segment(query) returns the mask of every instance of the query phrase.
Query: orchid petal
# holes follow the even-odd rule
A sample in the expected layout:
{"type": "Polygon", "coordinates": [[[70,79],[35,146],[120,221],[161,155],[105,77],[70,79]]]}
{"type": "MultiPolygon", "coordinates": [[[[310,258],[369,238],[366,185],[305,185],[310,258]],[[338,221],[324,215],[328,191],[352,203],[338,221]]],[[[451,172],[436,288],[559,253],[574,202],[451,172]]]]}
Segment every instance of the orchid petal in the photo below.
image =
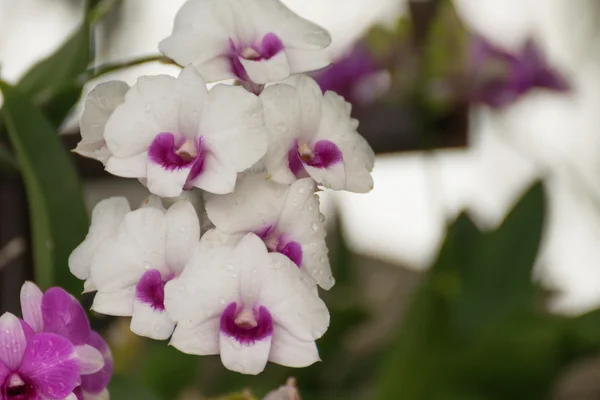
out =
{"type": "Polygon", "coordinates": [[[0,318],[0,341],[0,364],[4,365],[9,369],[14,371],[18,368],[22,361],[27,345],[27,340],[24,331],[18,318],[12,314],[8,313],[4,313],[0,318]]]}
{"type": "Polygon", "coordinates": [[[42,301],[43,293],[33,282],[27,281],[22,286],[20,294],[21,307],[23,318],[31,327],[36,332],[42,332],[44,325],[42,314],[42,301]]]}
{"type": "Polygon", "coordinates": [[[38,333],[31,338],[24,353],[19,372],[28,378],[44,396],[56,399],[68,397],[80,382],[80,364],[74,348],[70,341],[65,338],[52,333],[38,333]]]}
{"type": "Polygon", "coordinates": [[[118,227],[124,218],[125,214],[130,211],[130,207],[126,198],[122,197],[111,197],[111,198],[103,200],[96,205],[92,213],[91,224],[87,235],[85,239],[71,254],[68,261],[70,271],[79,279],[84,280],[89,278],[92,259],[101,244],[109,238],[117,234],[118,227]]]}

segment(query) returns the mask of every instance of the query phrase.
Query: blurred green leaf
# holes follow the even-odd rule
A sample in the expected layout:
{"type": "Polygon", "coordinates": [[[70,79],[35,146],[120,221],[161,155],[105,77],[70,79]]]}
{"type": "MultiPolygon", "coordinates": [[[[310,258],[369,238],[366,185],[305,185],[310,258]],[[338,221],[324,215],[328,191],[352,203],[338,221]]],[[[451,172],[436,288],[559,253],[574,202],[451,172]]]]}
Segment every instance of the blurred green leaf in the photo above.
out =
{"type": "Polygon", "coordinates": [[[140,375],[140,382],[165,398],[174,398],[182,390],[194,383],[198,370],[198,364],[202,358],[183,353],[163,342],[153,342],[147,341],[145,349],[145,354],[139,371],[140,375]]]}
{"type": "Polygon", "coordinates": [[[16,171],[18,168],[18,163],[15,157],[10,151],[4,144],[0,143],[0,170],[7,171],[16,171]]]}
{"type": "Polygon", "coordinates": [[[32,236],[34,254],[36,281],[44,289],[51,285],[59,285],[75,295],[81,291],[81,283],[68,271],[67,262],[69,254],[84,238],[88,229],[88,219],[83,200],[80,184],[70,156],[63,146],[55,130],[39,109],[33,106],[27,96],[18,89],[4,83],[0,83],[4,99],[2,115],[24,179],[27,193],[32,227],[32,236]]]}
{"type": "Polygon", "coordinates": [[[130,379],[121,375],[113,375],[109,388],[110,396],[111,400],[171,400],[175,397],[170,396],[168,397],[160,397],[149,389],[130,379]]]}
{"type": "MultiPolygon", "coordinates": [[[[497,230],[489,233],[481,233],[467,216],[462,213],[449,229],[437,259],[417,293],[389,353],[382,375],[379,399],[427,400],[450,399],[492,399],[485,390],[480,393],[462,385],[462,378],[475,376],[473,369],[484,368],[481,363],[490,365],[497,382],[503,381],[497,371],[503,371],[509,363],[501,360],[503,356],[513,362],[521,357],[539,357],[533,362],[550,363],[545,371],[532,371],[539,384],[532,391],[541,392],[559,365],[554,353],[562,337],[562,325],[544,326],[546,318],[530,319],[518,336],[511,336],[518,325],[508,318],[535,311],[537,290],[532,282],[531,271],[539,246],[545,212],[545,202],[542,184],[536,183],[521,199],[497,230]],[[506,346],[519,345],[522,338],[524,347],[527,341],[538,341],[537,345],[529,343],[531,352],[495,354],[504,351],[506,346]]],[[[507,389],[514,390],[517,385],[507,389]]]]}
{"type": "Polygon", "coordinates": [[[61,88],[78,83],[81,87],[84,82],[77,82],[79,75],[85,72],[90,62],[90,55],[91,51],[90,42],[90,28],[87,23],[83,23],[66,41],[56,52],[36,64],[23,76],[18,85],[20,91],[31,98],[35,104],[45,104],[51,101],[54,93],[60,92],[61,88]]]}
{"type": "Polygon", "coordinates": [[[539,291],[532,282],[532,270],[538,252],[543,230],[543,223],[546,209],[544,190],[541,183],[535,183],[511,211],[497,230],[484,234],[480,239],[475,239],[475,235],[465,236],[463,246],[469,246],[466,250],[467,256],[462,258],[457,267],[462,282],[460,295],[457,300],[456,308],[458,328],[461,334],[468,339],[487,323],[504,317],[513,313],[532,310],[537,304],[536,302],[539,291]]]}
{"type": "MultiPolygon", "coordinates": [[[[456,268],[462,253],[459,249],[464,243],[463,237],[469,237],[470,222],[464,214],[450,228],[437,259],[424,283],[418,290],[403,321],[398,335],[391,346],[386,362],[383,366],[383,374],[377,399],[429,400],[434,398],[436,389],[447,375],[455,341],[453,334],[451,300],[457,293],[458,287],[456,268]],[[434,378],[436,383],[432,384],[434,378]]],[[[474,234],[478,233],[475,227],[474,234]]]]}

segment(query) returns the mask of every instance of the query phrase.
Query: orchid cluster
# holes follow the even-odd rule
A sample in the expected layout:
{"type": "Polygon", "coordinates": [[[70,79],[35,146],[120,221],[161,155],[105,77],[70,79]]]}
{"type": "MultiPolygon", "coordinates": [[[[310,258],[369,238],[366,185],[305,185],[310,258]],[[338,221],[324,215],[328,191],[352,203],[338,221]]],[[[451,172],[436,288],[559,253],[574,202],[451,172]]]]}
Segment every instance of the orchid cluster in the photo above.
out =
{"type": "Polygon", "coordinates": [[[332,40],[327,31],[293,13],[278,0],[188,0],[177,14],[172,35],[159,44],[160,51],[183,68],[177,78],[165,75],[140,77],[132,87],[119,80],[100,84],[88,95],[81,121],[82,139],[75,152],[101,161],[108,172],[120,177],[136,178],[146,186],[151,196],[134,211],[125,198],[107,198],[94,208],[89,234],[68,260],[72,273],[83,281],[86,292],[96,292],[92,309],[101,314],[131,317],[131,330],[136,334],[158,340],[167,340],[182,352],[198,355],[220,355],[224,367],[244,374],[259,374],[269,361],[291,367],[305,367],[319,360],[316,342],[329,327],[329,313],[316,288],[330,289],[334,284],[327,253],[324,221],[317,192],[323,188],[363,193],[372,190],[373,151],[357,130],[358,122],[350,117],[351,105],[333,91],[323,92],[315,81],[303,73],[318,70],[330,64],[326,49],[332,40]],[[181,194],[200,188],[204,209],[197,209],[181,194]],[[208,217],[212,228],[202,232],[199,215],[208,217]],[[218,83],[207,91],[207,83],[235,79],[235,84],[218,83]],[[170,207],[164,209],[162,198],[176,198],[170,207]]]}
{"type": "Polygon", "coordinates": [[[106,343],[98,333],[92,331],[84,309],[74,297],[58,287],[50,288],[44,294],[34,283],[26,282],[21,289],[21,304],[23,319],[18,318],[12,314],[6,313],[0,317],[0,378],[0,399],[11,400],[56,400],[60,399],[73,400],[105,400],[109,398],[107,387],[111,377],[113,368],[112,356],[106,343]]]}

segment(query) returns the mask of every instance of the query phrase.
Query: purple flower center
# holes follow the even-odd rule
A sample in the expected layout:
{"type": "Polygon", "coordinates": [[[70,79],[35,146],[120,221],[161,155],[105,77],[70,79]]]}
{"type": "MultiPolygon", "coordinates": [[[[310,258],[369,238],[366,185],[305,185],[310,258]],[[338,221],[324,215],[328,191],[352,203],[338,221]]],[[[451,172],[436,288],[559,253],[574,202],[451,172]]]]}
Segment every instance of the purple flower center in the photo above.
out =
{"type": "Polygon", "coordinates": [[[176,138],[173,133],[165,132],[157,134],[150,146],[148,154],[149,160],[168,170],[190,169],[187,179],[187,183],[191,182],[203,172],[204,162],[206,151],[203,144],[203,138],[190,138],[182,137],[176,138]]]}
{"type": "Polygon", "coordinates": [[[239,308],[237,303],[233,302],[226,307],[221,316],[220,321],[220,330],[225,334],[234,338],[239,342],[243,344],[251,344],[271,336],[273,332],[273,323],[272,318],[268,310],[262,306],[250,308],[246,308],[241,304],[239,308]]]}
{"type": "Polygon", "coordinates": [[[236,43],[230,38],[229,40],[230,46],[230,52],[229,56],[231,60],[232,69],[236,76],[241,80],[246,81],[250,80],[246,71],[240,60],[241,59],[252,61],[261,61],[268,60],[280,53],[284,48],[282,41],[275,33],[267,33],[259,43],[255,43],[248,45],[236,43]]]}
{"type": "Polygon", "coordinates": [[[306,165],[317,168],[327,168],[340,162],[343,161],[343,154],[336,144],[328,140],[319,140],[311,147],[310,143],[303,141],[296,141],[288,153],[288,164],[290,169],[295,176],[299,178],[309,177],[304,167],[306,165]]]}
{"type": "Polygon", "coordinates": [[[155,268],[144,273],[140,279],[136,287],[136,295],[137,299],[144,303],[148,304],[155,310],[164,311],[164,288],[167,282],[173,278],[168,276],[167,279],[163,279],[160,272],[155,268]]]}
{"type": "Polygon", "coordinates": [[[1,398],[8,400],[34,400],[38,398],[35,388],[32,384],[27,381],[17,373],[13,373],[13,374],[9,376],[4,385],[2,389],[3,397],[1,398]]]}
{"type": "Polygon", "coordinates": [[[263,240],[269,252],[277,252],[286,256],[300,268],[302,263],[303,255],[302,247],[298,242],[287,240],[286,235],[279,232],[272,226],[269,226],[255,233],[263,240]]]}

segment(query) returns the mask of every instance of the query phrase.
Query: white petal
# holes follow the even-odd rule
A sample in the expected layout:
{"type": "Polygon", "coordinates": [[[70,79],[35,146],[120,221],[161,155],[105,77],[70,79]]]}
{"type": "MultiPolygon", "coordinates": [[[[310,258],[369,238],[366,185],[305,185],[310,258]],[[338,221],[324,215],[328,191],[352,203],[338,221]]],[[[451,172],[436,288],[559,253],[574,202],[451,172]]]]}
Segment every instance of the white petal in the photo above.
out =
{"type": "Polygon", "coordinates": [[[147,173],[147,162],[148,156],[146,151],[130,157],[122,158],[112,156],[108,159],[105,166],[105,170],[113,175],[128,178],[145,178],[147,173]]]}
{"type": "MultiPolygon", "coordinates": [[[[329,313],[324,303],[318,296],[317,292],[306,284],[302,273],[293,262],[283,255],[278,253],[268,253],[270,264],[253,265],[258,272],[256,284],[260,286],[257,292],[257,302],[269,310],[275,324],[284,328],[300,339],[310,341],[322,337],[329,325],[329,313]]],[[[251,274],[245,275],[242,282],[251,280],[251,274]]]]}
{"type": "Polygon", "coordinates": [[[117,236],[104,242],[98,250],[92,261],[91,276],[93,284],[101,291],[108,292],[135,285],[145,271],[151,269],[157,269],[165,274],[169,272],[166,262],[166,221],[164,213],[157,208],[147,207],[128,213],[125,217],[119,228],[117,236]]]}
{"type": "Polygon", "coordinates": [[[206,84],[203,79],[193,67],[188,66],[181,71],[177,79],[177,89],[179,96],[178,100],[180,104],[179,113],[179,126],[182,131],[181,133],[188,137],[197,137],[199,130],[200,116],[207,101],[208,95],[206,88],[206,84]]]}
{"type": "Polygon", "coordinates": [[[239,60],[246,71],[250,80],[259,84],[264,84],[281,81],[289,77],[291,71],[289,63],[285,52],[282,51],[271,58],[267,60],[247,60],[243,58],[239,58],[239,60]]]}
{"type": "Polygon", "coordinates": [[[321,121],[322,113],[323,94],[321,89],[315,80],[308,76],[302,75],[295,75],[285,80],[283,83],[292,86],[296,89],[297,100],[300,105],[301,119],[301,132],[299,132],[304,138],[309,138],[317,134],[321,121]]]}
{"type": "Polygon", "coordinates": [[[326,51],[316,50],[310,50],[295,48],[286,48],[286,54],[288,59],[292,74],[298,74],[306,72],[319,70],[331,64],[332,60],[330,54],[326,51]]]}
{"type": "Polygon", "coordinates": [[[126,198],[122,197],[113,197],[108,199],[103,200],[96,205],[92,213],[90,229],[84,241],[70,254],[68,263],[71,273],[81,280],[89,279],[92,259],[101,244],[107,239],[116,235],[120,224],[123,220],[126,213],[130,212],[130,207],[126,198]]]}
{"type": "Polygon", "coordinates": [[[321,360],[320,359],[315,341],[302,341],[286,330],[280,327],[274,327],[272,343],[269,357],[269,361],[285,366],[297,368],[306,367],[321,360]]]}
{"type": "Polygon", "coordinates": [[[105,315],[120,316],[131,316],[133,312],[133,304],[135,297],[135,287],[131,286],[130,287],[113,291],[114,292],[96,292],[91,309],[96,312],[105,315]]]}
{"type": "Polygon", "coordinates": [[[204,355],[210,355],[219,354],[219,343],[220,321],[220,317],[214,317],[198,325],[190,326],[184,321],[179,322],[173,333],[170,344],[179,350],[187,354],[204,355]]]}
{"type": "Polygon", "coordinates": [[[272,316],[274,324],[283,327],[300,339],[308,341],[315,340],[324,334],[329,324],[329,314],[325,305],[311,285],[307,284],[302,273],[294,263],[287,257],[278,253],[267,253],[267,249],[261,239],[254,234],[246,234],[238,244],[233,253],[232,262],[233,266],[240,265],[240,293],[242,301],[246,304],[257,304],[266,307],[272,316]]]}
{"type": "Polygon", "coordinates": [[[344,156],[344,163],[346,179],[346,185],[345,190],[358,193],[367,193],[373,189],[374,184],[371,172],[373,170],[375,157],[372,149],[365,139],[358,133],[352,132],[345,140],[341,141],[339,146],[344,156]]]}
{"type": "Polygon", "coordinates": [[[99,371],[103,368],[105,363],[103,355],[97,349],[90,345],[79,345],[75,347],[76,353],[80,362],[81,374],[86,375],[93,374],[99,371]]]}
{"type": "Polygon", "coordinates": [[[161,340],[168,339],[171,335],[175,326],[175,324],[166,311],[154,309],[151,305],[137,300],[135,300],[133,304],[133,312],[130,327],[131,331],[136,334],[142,336],[157,340],[161,340]]]}
{"type": "Polygon", "coordinates": [[[103,164],[107,160],[110,153],[106,147],[103,135],[106,124],[110,116],[116,108],[118,106],[123,103],[125,95],[130,88],[125,82],[119,81],[110,81],[96,86],[89,94],[86,100],[80,123],[80,128],[82,139],[79,143],[74,151],[87,157],[98,158],[103,164]]]}
{"type": "Polygon", "coordinates": [[[186,200],[182,200],[171,206],[166,213],[167,228],[166,249],[167,262],[172,272],[177,274],[181,272],[190,258],[197,246],[200,239],[200,223],[196,211],[191,203],[186,200]]]}
{"type": "Polygon", "coordinates": [[[20,364],[27,345],[27,342],[24,331],[18,318],[11,313],[5,312],[0,318],[0,341],[0,363],[4,364],[9,370],[16,371],[20,364]]]}
{"type": "Polygon", "coordinates": [[[324,168],[315,167],[303,164],[306,171],[310,176],[313,179],[320,185],[328,189],[341,190],[346,189],[346,183],[347,177],[344,162],[339,162],[324,168]]]}
{"type": "Polygon", "coordinates": [[[138,208],[147,207],[151,207],[156,208],[162,211],[162,212],[166,212],[167,211],[164,207],[162,203],[162,199],[158,196],[154,195],[150,195],[145,199],[144,199],[138,208]]]}
{"type": "Polygon", "coordinates": [[[155,136],[162,132],[177,133],[179,126],[179,102],[176,78],[165,75],[157,76],[144,76],[138,79],[137,83],[127,92],[124,103],[119,106],[110,117],[105,128],[104,136],[109,149],[116,157],[125,158],[140,154],[148,149],[155,136]]]}
{"type": "Polygon", "coordinates": [[[256,375],[263,371],[267,362],[271,345],[271,336],[267,337],[252,344],[242,344],[233,337],[221,333],[219,337],[220,353],[222,363],[227,369],[244,374],[256,375]]]}
{"type": "Polygon", "coordinates": [[[315,140],[325,139],[331,141],[337,145],[343,154],[343,163],[334,164],[333,168],[327,168],[320,171],[310,167],[306,168],[310,175],[323,185],[327,185],[333,189],[345,189],[357,192],[367,192],[372,189],[373,183],[370,173],[374,165],[374,153],[364,138],[357,133],[355,122],[350,118],[348,104],[341,96],[329,91],[324,95],[323,102],[321,124],[315,140]],[[344,166],[344,184],[340,184],[341,178],[340,164],[344,166]]]}
{"type": "Polygon", "coordinates": [[[224,163],[214,155],[210,153],[207,153],[204,160],[202,173],[192,181],[193,186],[204,190],[210,193],[221,194],[230,193],[234,191],[237,175],[236,171],[229,165],[224,163]]]}
{"type": "Polygon", "coordinates": [[[23,318],[31,327],[36,332],[41,332],[43,329],[43,319],[41,310],[41,306],[43,294],[34,282],[26,281],[22,286],[20,296],[21,307],[23,318]]]}
{"type": "Polygon", "coordinates": [[[325,242],[326,230],[321,217],[319,199],[314,192],[315,188],[314,183],[310,178],[295,181],[289,188],[284,207],[277,225],[278,230],[288,235],[288,240],[298,242],[303,249],[301,269],[307,273],[324,289],[328,290],[333,286],[334,282],[329,262],[327,246],[325,242]]]}
{"type": "Polygon", "coordinates": [[[218,1],[187,1],[178,12],[175,20],[173,34],[159,43],[159,48],[162,53],[173,59],[180,65],[186,65],[193,64],[207,81],[215,81],[234,77],[229,63],[223,63],[222,68],[207,68],[207,65],[214,64],[214,60],[223,59],[223,55],[229,51],[229,38],[235,30],[232,24],[231,10],[228,0],[218,1]],[[199,36],[203,40],[198,40],[199,36]]]}
{"type": "Polygon", "coordinates": [[[258,230],[275,224],[279,218],[288,187],[266,179],[266,173],[246,175],[238,179],[234,193],[223,195],[206,194],[205,199],[207,213],[210,220],[220,229],[226,232],[254,232],[258,230]]]}
{"type": "MultiPolygon", "coordinates": [[[[77,395],[76,397],[75,393],[71,393],[70,395],[63,399],[61,400],[77,400],[77,395]]],[[[48,399],[44,396],[40,396],[41,398],[41,400],[45,400],[48,399]]]]}
{"type": "Polygon", "coordinates": [[[239,298],[239,265],[232,263],[232,253],[233,243],[229,244],[226,236],[221,239],[210,240],[211,237],[215,237],[215,233],[208,233],[208,239],[202,238],[200,242],[185,268],[179,277],[168,282],[165,287],[165,308],[173,320],[178,323],[186,323],[188,328],[193,328],[199,326],[211,318],[219,317],[226,306],[239,298]]]}
{"type": "Polygon", "coordinates": [[[208,102],[203,112],[200,127],[200,134],[204,136],[204,143],[207,149],[224,164],[236,172],[240,172],[250,167],[263,157],[267,151],[268,137],[264,123],[261,101],[258,97],[237,86],[218,85],[211,89],[208,102]]]}
{"type": "Polygon", "coordinates": [[[168,169],[150,160],[148,161],[147,168],[147,186],[149,191],[154,194],[163,197],[175,197],[181,195],[184,186],[188,177],[191,167],[168,169]]]}
{"type": "Polygon", "coordinates": [[[298,132],[302,129],[303,124],[302,117],[302,111],[299,98],[296,88],[286,84],[278,84],[267,87],[260,96],[264,109],[265,121],[270,140],[265,160],[267,169],[270,175],[274,181],[287,184],[293,182],[296,178],[289,168],[288,153],[293,146],[298,132]]]}
{"type": "Polygon", "coordinates": [[[261,27],[264,31],[263,33],[273,32],[278,35],[283,42],[285,47],[311,49],[317,50],[323,49],[331,44],[332,39],[328,32],[321,27],[297,15],[287,7],[280,1],[275,0],[266,0],[259,2],[247,2],[249,7],[253,6],[261,27]]]}

